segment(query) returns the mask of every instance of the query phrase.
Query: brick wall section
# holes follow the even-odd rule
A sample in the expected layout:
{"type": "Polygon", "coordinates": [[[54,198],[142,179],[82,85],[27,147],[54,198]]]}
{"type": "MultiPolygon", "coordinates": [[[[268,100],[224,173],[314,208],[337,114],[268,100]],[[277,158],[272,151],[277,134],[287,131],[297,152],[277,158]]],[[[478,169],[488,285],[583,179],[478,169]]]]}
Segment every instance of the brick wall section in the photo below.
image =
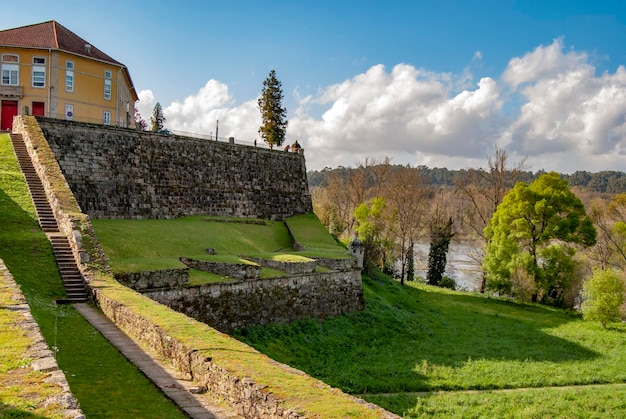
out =
{"type": "Polygon", "coordinates": [[[303,318],[323,318],[362,309],[364,304],[360,271],[316,273],[270,278],[254,281],[242,281],[210,284],[198,287],[148,291],[143,292],[144,295],[175,310],[225,332],[256,324],[267,324],[271,322],[285,323],[303,318]]]}
{"type": "Polygon", "coordinates": [[[220,142],[176,136],[168,136],[114,127],[45,118],[37,118],[39,124],[83,212],[95,218],[169,218],[197,214],[221,216],[250,217],[278,220],[294,215],[313,212],[307,181],[304,155],[220,142]]]}

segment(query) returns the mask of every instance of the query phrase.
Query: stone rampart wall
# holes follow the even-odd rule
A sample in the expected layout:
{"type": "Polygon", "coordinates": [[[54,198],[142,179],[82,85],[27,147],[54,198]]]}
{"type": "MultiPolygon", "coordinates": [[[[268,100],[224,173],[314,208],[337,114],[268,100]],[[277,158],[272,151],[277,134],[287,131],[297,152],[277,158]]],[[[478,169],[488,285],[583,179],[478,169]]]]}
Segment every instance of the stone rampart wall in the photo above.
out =
{"type": "Polygon", "coordinates": [[[316,273],[269,278],[253,281],[242,281],[210,284],[198,287],[149,291],[142,293],[150,298],[190,317],[194,318],[220,330],[226,332],[252,325],[267,324],[271,322],[284,323],[304,318],[323,318],[359,310],[364,307],[364,302],[360,271],[316,273]]]}
{"type": "MultiPolygon", "coordinates": [[[[135,292],[122,287],[106,273],[106,259],[99,246],[88,216],[81,212],[67,185],[56,161],[50,155],[47,142],[32,117],[20,117],[14,119],[13,131],[23,135],[32,159],[39,174],[62,231],[67,234],[86,281],[92,299],[109,319],[134,338],[146,345],[173,364],[181,372],[187,374],[195,381],[217,397],[221,398],[243,417],[280,418],[320,417],[314,415],[308,416],[306,410],[299,414],[297,402],[284,403],[285,390],[275,391],[272,384],[258,384],[246,377],[246,372],[229,370],[220,359],[215,360],[205,355],[211,345],[202,343],[184,344],[182,338],[175,336],[177,329],[167,332],[164,326],[155,323],[155,318],[166,324],[170,320],[170,316],[165,320],[162,311],[169,309],[157,305],[149,308],[150,316],[145,313],[145,308],[124,304],[125,294],[135,292]]],[[[305,376],[311,382],[310,386],[317,390],[316,397],[325,392],[329,398],[340,399],[345,396],[352,401],[345,410],[353,416],[372,418],[399,418],[376,406],[346,395],[290,367],[277,363],[272,363],[272,368],[281,368],[284,375],[305,376]]],[[[349,286],[353,293],[358,290],[357,298],[363,306],[362,288],[360,288],[360,275],[355,270],[352,282],[356,281],[358,276],[359,287],[349,286]]],[[[204,325],[197,324],[198,336],[211,335],[220,333],[204,325]]],[[[254,349],[246,347],[246,353],[257,353],[254,349]]],[[[219,337],[225,339],[231,339],[227,336],[219,337]]]]}
{"type": "Polygon", "coordinates": [[[307,181],[304,155],[260,148],[178,136],[169,136],[114,127],[45,118],[37,118],[41,129],[55,155],[63,173],[83,212],[95,218],[172,218],[180,216],[201,214],[220,216],[251,217],[278,220],[294,215],[313,212],[307,181]]]}

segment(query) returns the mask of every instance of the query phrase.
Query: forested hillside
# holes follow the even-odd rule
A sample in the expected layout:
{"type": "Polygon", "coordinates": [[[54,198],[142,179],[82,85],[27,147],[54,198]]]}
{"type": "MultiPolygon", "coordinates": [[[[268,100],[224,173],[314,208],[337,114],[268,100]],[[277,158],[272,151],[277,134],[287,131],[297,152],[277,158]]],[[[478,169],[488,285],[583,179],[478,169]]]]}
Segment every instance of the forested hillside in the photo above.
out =
{"type": "MultiPolygon", "coordinates": [[[[561,174],[562,178],[568,181],[570,187],[578,187],[588,192],[616,194],[626,192],[626,173],[618,171],[603,171],[597,172],[577,171],[571,174],[561,174]]],[[[430,168],[426,166],[417,166],[416,170],[425,183],[435,186],[454,186],[457,179],[473,177],[482,170],[474,169],[467,169],[453,170],[445,168],[430,168]]],[[[357,169],[342,166],[332,169],[327,167],[320,171],[311,171],[307,172],[309,187],[320,186],[324,187],[328,186],[328,179],[330,175],[340,175],[345,178],[349,178],[351,173],[357,169]]],[[[522,171],[518,180],[529,183],[546,172],[541,170],[534,173],[529,171],[522,171]]]]}
{"type": "Polygon", "coordinates": [[[626,173],[614,171],[590,172],[580,171],[570,174],[547,173],[543,171],[533,173],[527,170],[526,159],[511,163],[504,149],[496,148],[488,160],[486,169],[449,170],[445,168],[411,167],[391,164],[388,158],[384,161],[366,160],[354,168],[341,167],[308,173],[314,212],[331,233],[346,242],[357,236],[364,246],[366,266],[373,266],[400,279],[410,281],[414,279],[414,249],[416,243],[429,243],[427,279],[428,284],[455,287],[454,283],[444,276],[447,254],[451,241],[468,243],[473,250],[469,256],[483,267],[483,274],[479,290],[493,290],[502,295],[510,295],[523,300],[573,307],[580,301],[580,289],[594,268],[601,269],[615,268],[624,271],[626,263],[626,173]],[[509,256],[525,266],[512,268],[513,264],[487,263],[485,256],[491,251],[497,263],[501,260],[503,249],[509,249],[509,256]],[[505,288],[494,285],[500,280],[505,288]],[[528,226],[531,231],[521,231],[528,226]]]}

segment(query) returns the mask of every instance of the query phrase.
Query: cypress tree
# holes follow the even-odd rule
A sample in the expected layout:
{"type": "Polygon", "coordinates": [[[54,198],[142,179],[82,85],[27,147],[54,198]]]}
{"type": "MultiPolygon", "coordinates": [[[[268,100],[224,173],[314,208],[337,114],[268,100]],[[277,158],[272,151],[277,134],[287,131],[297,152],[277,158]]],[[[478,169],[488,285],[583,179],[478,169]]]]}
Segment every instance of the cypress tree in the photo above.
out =
{"type": "Polygon", "coordinates": [[[258,100],[258,104],[262,118],[262,124],[258,131],[263,140],[273,149],[274,146],[281,146],[285,140],[286,130],[288,123],[286,119],[286,109],[282,105],[283,95],[281,82],[276,77],[275,70],[272,69],[263,83],[263,89],[258,100]]]}

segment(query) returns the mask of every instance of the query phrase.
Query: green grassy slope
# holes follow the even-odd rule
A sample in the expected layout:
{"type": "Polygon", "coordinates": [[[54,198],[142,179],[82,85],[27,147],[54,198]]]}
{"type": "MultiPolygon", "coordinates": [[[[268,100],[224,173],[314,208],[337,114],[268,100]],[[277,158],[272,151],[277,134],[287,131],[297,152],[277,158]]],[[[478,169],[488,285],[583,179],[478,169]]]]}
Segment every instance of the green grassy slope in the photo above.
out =
{"type": "MultiPolygon", "coordinates": [[[[336,243],[313,213],[289,218],[285,223],[259,220],[234,220],[223,218],[200,216],[185,217],[169,220],[91,220],[94,228],[114,272],[148,270],[185,267],[178,259],[182,256],[195,259],[235,263],[248,263],[241,256],[265,258],[296,262],[310,260],[309,257],[348,258],[347,250],[336,243]],[[287,224],[298,241],[307,246],[305,251],[294,251],[287,224]],[[207,254],[206,248],[214,249],[215,255],[207,254]]],[[[270,274],[279,274],[275,270],[270,274]]]]}
{"type": "MultiPolygon", "coordinates": [[[[87,417],[180,418],[185,417],[160,391],[97,332],[70,306],[56,306],[55,300],[66,297],[49,242],[39,228],[25,182],[13,153],[8,135],[0,135],[0,255],[22,290],[31,308],[32,313],[40,328],[49,346],[58,348],[57,360],[66,375],[71,388],[87,417]]],[[[0,402],[0,418],[11,409],[11,403],[0,402]]],[[[3,356],[0,362],[5,368],[3,356]]]]}
{"type": "MultiPolygon", "coordinates": [[[[574,314],[542,306],[526,305],[464,293],[456,293],[415,283],[402,287],[396,282],[381,275],[374,278],[364,277],[366,307],[364,311],[321,321],[303,320],[287,325],[273,325],[247,328],[238,333],[242,340],[279,361],[289,364],[348,392],[361,395],[366,394],[368,399],[400,414],[421,402],[424,412],[436,413],[442,399],[432,395],[420,398],[406,393],[466,390],[483,390],[554,386],[585,385],[593,383],[626,383],[626,324],[606,331],[574,314]]],[[[612,392],[587,390],[591,398],[587,401],[610,407],[615,399],[612,392]]],[[[521,403],[510,407],[515,412],[526,407],[521,403]]],[[[468,402],[468,398],[459,398],[461,405],[468,402]]],[[[499,400],[503,395],[493,395],[493,401],[499,400]]],[[[620,388],[616,393],[624,395],[624,388],[620,388]]]]}

